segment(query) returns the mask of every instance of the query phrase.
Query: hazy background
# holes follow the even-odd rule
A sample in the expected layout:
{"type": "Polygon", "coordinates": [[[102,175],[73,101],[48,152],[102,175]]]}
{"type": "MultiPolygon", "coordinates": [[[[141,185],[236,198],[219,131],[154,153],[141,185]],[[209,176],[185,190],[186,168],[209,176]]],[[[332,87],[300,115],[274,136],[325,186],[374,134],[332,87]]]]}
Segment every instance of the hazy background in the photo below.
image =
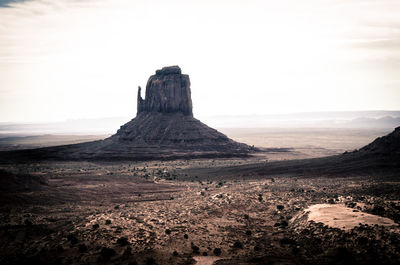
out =
{"type": "MultiPolygon", "coordinates": [[[[180,65],[184,73],[190,74],[195,117],[218,127],[229,127],[232,122],[254,127],[277,118],[280,114],[312,112],[376,110],[400,110],[400,0],[293,0],[271,1],[243,0],[186,1],[64,0],[0,1],[0,122],[11,123],[61,122],[66,120],[84,124],[91,131],[89,120],[102,118],[107,132],[112,132],[117,126],[108,124],[106,120],[120,119],[118,125],[135,117],[137,85],[145,86],[148,78],[156,69],[169,65],[180,65]]],[[[394,113],[382,113],[372,118],[398,118],[394,113]]],[[[364,114],[345,119],[364,118],[364,114]]],[[[294,120],[283,115],[283,120],[294,120]]]]}

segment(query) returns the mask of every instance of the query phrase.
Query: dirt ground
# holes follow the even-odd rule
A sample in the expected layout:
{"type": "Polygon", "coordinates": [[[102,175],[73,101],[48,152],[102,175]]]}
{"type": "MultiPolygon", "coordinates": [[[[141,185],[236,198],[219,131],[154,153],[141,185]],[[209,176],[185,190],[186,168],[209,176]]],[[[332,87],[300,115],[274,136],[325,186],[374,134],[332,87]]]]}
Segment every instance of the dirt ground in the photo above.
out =
{"type": "Polygon", "coordinates": [[[294,176],[261,178],[225,179],[213,177],[199,179],[194,172],[190,176],[185,173],[184,169],[246,164],[265,159],[267,157],[257,157],[248,160],[236,159],[212,159],[120,163],[50,162],[33,164],[1,165],[4,172],[0,202],[0,264],[226,264],[398,264],[400,260],[400,182],[398,177],[377,177],[307,178],[294,176]],[[355,213],[360,212],[376,216],[375,220],[390,219],[394,224],[384,226],[378,222],[360,223],[350,229],[342,229],[329,225],[331,220],[316,222],[309,218],[309,207],[318,204],[340,205],[355,213]],[[5,188],[22,181],[29,176],[38,183],[19,190],[5,188]]]}
{"type": "MultiPolygon", "coordinates": [[[[329,177],[292,174],[268,177],[250,173],[255,169],[235,173],[235,169],[272,162],[334,155],[359,148],[387,132],[380,130],[305,129],[275,128],[271,129],[223,129],[224,133],[238,141],[264,148],[264,152],[249,158],[177,160],[169,161],[97,163],[87,162],[49,162],[0,165],[0,264],[119,264],[123,265],[146,264],[355,264],[400,264],[400,176],[358,175],[329,177]]],[[[23,148],[76,141],[84,140],[69,136],[57,137],[46,136],[30,138],[3,138],[2,148],[23,148]]]]}

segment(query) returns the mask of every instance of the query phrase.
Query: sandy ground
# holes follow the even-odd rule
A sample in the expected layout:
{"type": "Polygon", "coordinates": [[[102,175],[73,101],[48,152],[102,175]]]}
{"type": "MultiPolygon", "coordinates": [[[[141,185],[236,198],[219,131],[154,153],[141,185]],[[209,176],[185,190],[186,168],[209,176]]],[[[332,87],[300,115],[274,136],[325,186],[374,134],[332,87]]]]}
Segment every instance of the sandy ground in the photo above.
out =
{"type": "Polygon", "coordinates": [[[194,256],[193,259],[194,259],[196,263],[194,264],[199,265],[213,265],[215,262],[216,261],[220,259],[220,258],[212,256],[194,256]]]}
{"type": "Polygon", "coordinates": [[[325,156],[338,154],[347,151],[352,151],[366,145],[375,139],[392,131],[392,129],[364,129],[320,128],[221,128],[220,131],[224,133],[236,141],[265,148],[291,148],[298,156],[293,158],[308,158],[325,156]]]}
{"type": "Polygon", "coordinates": [[[343,204],[318,204],[308,207],[305,211],[308,215],[308,221],[321,222],[328,226],[345,230],[350,230],[357,226],[364,225],[374,226],[376,225],[380,226],[397,227],[399,226],[391,219],[363,212],[357,209],[347,207],[343,204]]]}

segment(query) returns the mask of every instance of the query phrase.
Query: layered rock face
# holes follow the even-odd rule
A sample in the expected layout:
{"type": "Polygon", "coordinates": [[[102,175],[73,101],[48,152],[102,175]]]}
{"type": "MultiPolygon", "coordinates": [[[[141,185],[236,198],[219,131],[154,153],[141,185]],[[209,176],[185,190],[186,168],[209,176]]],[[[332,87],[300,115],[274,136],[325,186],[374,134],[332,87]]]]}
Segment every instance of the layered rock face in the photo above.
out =
{"type": "Polygon", "coordinates": [[[180,112],[186,115],[192,116],[192,106],[189,75],[183,75],[179,66],[172,66],[170,67],[165,67],[160,70],[157,70],[155,75],[152,75],[147,82],[145,100],[142,99],[141,94],[141,89],[139,86],[137,104],[137,114],[144,112],[151,112],[174,113],[180,112]]]}

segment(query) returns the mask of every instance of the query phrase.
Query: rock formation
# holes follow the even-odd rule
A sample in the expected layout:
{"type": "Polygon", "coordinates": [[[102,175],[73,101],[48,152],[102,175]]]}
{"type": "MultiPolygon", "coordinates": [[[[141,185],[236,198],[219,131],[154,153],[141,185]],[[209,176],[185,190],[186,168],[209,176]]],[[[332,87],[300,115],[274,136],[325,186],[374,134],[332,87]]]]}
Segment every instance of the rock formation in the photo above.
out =
{"type": "Polygon", "coordinates": [[[173,66],[171,67],[165,67],[160,70],[157,70],[155,75],[152,75],[147,82],[145,100],[142,99],[141,94],[141,89],[139,86],[137,104],[137,114],[144,112],[150,112],[173,113],[180,112],[186,115],[192,116],[192,106],[189,76],[181,74],[181,69],[177,66],[173,66]]]}
{"type": "Polygon", "coordinates": [[[245,144],[235,142],[216,130],[209,127],[193,117],[190,84],[189,76],[181,73],[179,66],[163,67],[148,79],[144,100],[141,95],[141,88],[138,89],[137,104],[137,116],[119,129],[116,134],[104,140],[72,145],[45,148],[9,153],[8,157],[13,156],[25,159],[86,160],[139,160],[208,157],[224,157],[247,156],[255,149],[245,144]]]}
{"type": "Polygon", "coordinates": [[[190,84],[189,76],[181,74],[181,69],[177,66],[171,66],[162,68],[149,78],[146,87],[145,100],[141,96],[141,88],[138,89],[137,106],[137,116],[132,120],[121,127],[116,134],[105,140],[110,141],[110,145],[122,152],[128,148],[130,153],[132,148],[136,148],[135,152],[141,152],[141,156],[152,153],[153,155],[162,154],[163,157],[171,155],[174,156],[186,155],[191,156],[208,156],[212,155],[221,156],[231,156],[247,154],[253,149],[247,145],[235,142],[216,130],[209,127],[193,117],[190,84]]]}
{"type": "Polygon", "coordinates": [[[385,136],[379,137],[369,144],[360,149],[359,151],[354,153],[356,153],[365,154],[377,156],[397,156],[399,159],[399,163],[400,161],[400,127],[396,127],[394,131],[389,134],[385,136]]]}

